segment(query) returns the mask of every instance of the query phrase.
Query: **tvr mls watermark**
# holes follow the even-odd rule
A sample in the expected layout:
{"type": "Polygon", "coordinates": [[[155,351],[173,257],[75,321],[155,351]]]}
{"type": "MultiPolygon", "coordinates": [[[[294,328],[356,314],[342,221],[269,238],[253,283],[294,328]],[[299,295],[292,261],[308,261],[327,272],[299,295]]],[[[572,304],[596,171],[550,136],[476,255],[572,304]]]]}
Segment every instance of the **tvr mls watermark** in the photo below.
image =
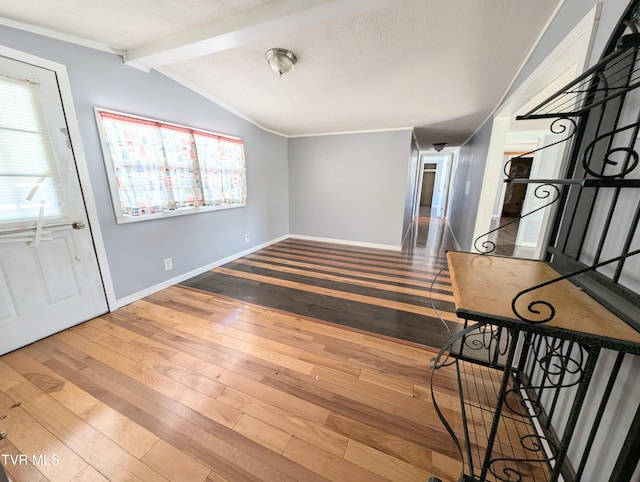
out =
{"type": "Polygon", "coordinates": [[[3,465],[7,466],[10,465],[28,466],[26,465],[41,466],[58,466],[61,460],[57,454],[32,454],[31,456],[24,454],[0,454],[0,459],[3,465]]]}

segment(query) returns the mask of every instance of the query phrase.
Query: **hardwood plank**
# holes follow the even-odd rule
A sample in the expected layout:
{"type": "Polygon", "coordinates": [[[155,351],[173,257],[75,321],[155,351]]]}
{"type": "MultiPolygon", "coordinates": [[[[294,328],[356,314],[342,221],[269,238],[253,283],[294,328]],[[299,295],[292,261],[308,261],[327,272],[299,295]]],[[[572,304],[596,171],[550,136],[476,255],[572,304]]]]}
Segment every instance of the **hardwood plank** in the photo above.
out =
{"type": "MultiPolygon", "coordinates": [[[[214,297],[199,291],[191,290],[185,290],[179,295],[187,299],[183,302],[175,302],[176,296],[167,290],[164,295],[156,293],[149,299],[168,308],[182,312],[189,312],[194,307],[201,306],[202,317],[211,320],[223,316],[225,325],[234,328],[236,332],[244,331],[259,336],[263,338],[303,350],[319,351],[325,347],[321,344],[316,342],[312,334],[304,332],[294,325],[286,326],[279,324],[277,318],[266,316],[264,310],[259,310],[247,304],[243,306],[243,310],[238,310],[237,303],[222,303],[219,296],[214,297]]],[[[293,354],[299,355],[299,351],[293,354]]],[[[282,352],[287,354],[288,350],[282,352]]]]}
{"type": "Polygon", "coordinates": [[[70,481],[73,482],[109,482],[106,478],[95,469],[91,466],[88,467],[70,481]]]}
{"type": "MultiPolygon", "coordinates": [[[[303,316],[297,316],[279,310],[271,309],[249,303],[241,303],[243,312],[250,312],[265,320],[272,320],[277,323],[276,326],[286,325],[288,329],[314,334],[316,340],[322,344],[326,344],[324,337],[332,338],[330,345],[335,346],[334,339],[350,341],[358,345],[364,345],[376,350],[376,356],[383,356],[387,353],[401,355],[405,361],[409,358],[423,360],[434,356],[434,352],[416,344],[412,345],[400,344],[397,339],[382,338],[369,335],[360,331],[345,331],[344,327],[336,324],[318,323],[319,320],[303,316]],[[319,334],[324,338],[318,338],[319,334]]],[[[193,290],[180,286],[170,288],[165,292],[178,291],[182,296],[195,298],[217,306],[222,306],[228,309],[237,309],[239,301],[220,294],[209,292],[193,290]]]]}
{"type": "Polygon", "coordinates": [[[377,384],[370,383],[359,378],[350,376],[329,368],[316,367],[311,374],[319,381],[323,381],[337,387],[335,391],[346,395],[357,394],[360,396],[353,396],[361,400],[367,400],[374,406],[378,406],[382,407],[383,404],[394,407],[389,409],[394,414],[400,411],[407,411],[420,417],[426,416],[431,405],[422,400],[414,399],[412,390],[407,396],[388,389],[377,384]]]}
{"type": "MultiPolygon", "coordinates": [[[[184,323],[175,328],[179,329],[183,324],[187,324],[196,328],[206,329],[210,335],[218,340],[227,341],[231,344],[235,341],[242,341],[250,344],[256,347],[261,347],[278,353],[296,358],[300,355],[301,350],[293,347],[285,343],[254,335],[253,333],[236,329],[228,324],[226,320],[219,322],[214,321],[189,314],[182,311],[181,320],[184,323]]],[[[169,313],[175,313],[176,310],[162,306],[160,309],[156,304],[155,310],[161,309],[169,313]]],[[[140,301],[136,304],[145,306],[145,301],[140,301]]]]}
{"type": "Polygon", "coordinates": [[[381,482],[387,480],[344,459],[303,440],[293,437],[285,450],[284,456],[332,481],[339,482],[351,482],[360,480],[370,482],[380,481],[381,482]]]}
{"type": "Polygon", "coordinates": [[[141,338],[138,334],[107,321],[111,319],[112,314],[106,314],[102,318],[98,318],[88,321],[87,323],[99,330],[127,342],[132,342],[141,338]]]}
{"type": "Polygon", "coordinates": [[[359,329],[434,346],[442,346],[449,336],[439,319],[421,310],[431,310],[428,293],[433,284],[435,298],[446,295],[449,301],[434,300],[449,329],[456,332],[459,319],[455,316],[451,296],[450,280],[443,277],[437,282],[433,282],[440,269],[447,264],[443,256],[438,259],[438,268],[433,270],[434,262],[418,250],[398,254],[373,249],[353,250],[325,243],[308,242],[299,244],[288,240],[268,247],[188,281],[183,284],[260,304],[343,324],[359,329]],[[404,326],[405,330],[397,330],[395,323],[404,326]],[[376,279],[376,275],[383,275],[385,279],[376,279]],[[415,280],[421,285],[411,285],[415,280]],[[345,263],[349,266],[335,266],[345,263]]]}
{"type": "Polygon", "coordinates": [[[218,400],[191,389],[162,375],[151,369],[146,368],[131,375],[132,379],[136,380],[152,389],[181,404],[199,413],[212,420],[230,428],[237,422],[242,415],[240,411],[236,409],[231,405],[226,405],[218,400]]]}
{"type": "MultiPolygon", "coordinates": [[[[235,276],[256,281],[263,283],[269,283],[284,287],[291,288],[302,291],[309,291],[315,294],[364,303],[390,308],[400,311],[404,311],[421,315],[434,317],[433,309],[403,302],[399,302],[391,300],[386,300],[368,295],[359,295],[330,288],[324,288],[313,285],[313,286],[294,281],[283,280],[260,274],[245,273],[241,273],[235,270],[220,267],[215,271],[230,276],[235,276]]],[[[458,321],[457,316],[451,321],[458,321]]]]}
{"type": "Polygon", "coordinates": [[[0,360],[0,391],[7,391],[14,387],[19,385],[24,382],[24,378],[18,373],[11,368],[6,364],[7,357],[0,360]]]}
{"type": "Polygon", "coordinates": [[[52,358],[64,364],[75,371],[79,371],[86,367],[85,361],[88,356],[84,353],[63,342],[54,336],[38,341],[37,346],[44,351],[52,358]]]}
{"type": "Polygon", "coordinates": [[[457,460],[435,452],[432,454],[433,468],[433,474],[441,478],[443,482],[457,482],[459,479],[462,472],[462,466],[461,462],[457,460]]]}
{"type": "Polygon", "coordinates": [[[320,273],[324,272],[338,276],[346,275],[352,279],[359,278],[363,280],[376,280],[397,285],[416,286],[423,286],[430,287],[435,278],[435,291],[442,290],[443,294],[449,294],[450,288],[449,284],[450,280],[448,272],[442,269],[442,264],[432,266],[426,265],[410,265],[406,263],[387,263],[376,261],[371,261],[360,264],[353,260],[339,260],[339,255],[330,260],[325,257],[311,256],[308,252],[300,254],[282,252],[267,248],[266,250],[248,255],[245,259],[250,261],[264,263],[274,267],[290,267],[295,266],[302,270],[320,273]]]}
{"type": "Polygon", "coordinates": [[[218,474],[214,471],[212,470],[209,475],[207,479],[207,482],[232,482],[218,474]]]}
{"type": "Polygon", "coordinates": [[[213,469],[218,474],[233,481],[240,480],[273,480],[274,482],[291,481],[319,482],[323,479],[305,468],[274,452],[265,448],[256,442],[234,431],[222,427],[214,432],[205,432],[201,430],[192,433],[191,441],[184,451],[190,454],[213,469]]]}
{"type": "Polygon", "coordinates": [[[405,286],[399,283],[389,283],[359,279],[359,274],[352,271],[345,273],[352,276],[344,276],[332,274],[323,271],[307,270],[275,265],[267,263],[240,259],[235,261],[235,265],[243,265],[247,267],[263,268],[264,270],[247,270],[244,272],[267,272],[265,270],[271,270],[289,274],[302,275],[298,277],[287,277],[290,279],[303,279],[300,277],[306,277],[315,278],[318,280],[329,281],[334,285],[338,283],[360,287],[364,287],[401,294],[405,294],[417,296],[423,298],[427,301],[426,297],[430,294],[433,298],[453,303],[453,294],[451,290],[445,293],[441,292],[442,285],[433,285],[435,289],[430,293],[428,289],[432,287],[432,283],[424,283],[425,286],[421,288],[416,288],[405,286]]]}
{"type": "Polygon", "coordinates": [[[363,369],[348,363],[345,358],[345,361],[336,360],[335,358],[320,355],[315,353],[303,352],[300,357],[301,360],[306,361],[313,364],[314,366],[328,368],[344,373],[351,376],[358,377],[363,369]]]}
{"type": "Polygon", "coordinates": [[[249,378],[260,381],[263,372],[270,371],[261,364],[256,364],[254,358],[235,352],[210,341],[202,340],[197,337],[188,335],[184,333],[166,331],[162,328],[150,330],[147,327],[160,328],[152,320],[135,317],[128,317],[124,320],[119,318],[113,321],[121,326],[125,326],[138,333],[147,333],[150,340],[157,341],[177,351],[178,354],[188,354],[249,378]]]}
{"type": "Polygon", "coordinates": [[[413,482],[419,480],[427,480],[431,474],[427,471],[416,467],[399,459],[384,453],[376,449],[350,439],[344,456],[345,460],[350,461],[357,465],[374,473],[379,474],[388,479],[399,482],[413,482]]]}
{"type": "Polygon", "coordinates": [[[75,331],[70,330],[58,334],[57,337],[62,341],[92,357],[103,362],[108,365],[112,366],[123,373],[129,375],[141,369],[142,365],[105,348],[99,343],[95,342],[75,333],[75,331]]]}
{"type": "MultiPolygon", "coordinates": [[[[370,297],[366,300],[354,301],[351,295],[346,294],[334,298],[324,293],[316,293],[312,288],[301,290],[275,284],[268,284],[236,276],[230,276],[216,271],[203,275],[183,284],[192,286],[196,289],[213,292],[265,306],[335,323],[369,333],[373,332],[385,336],[403,339],[413,342],[418,342],[431,346],[441,346],[450,338],[440,320],[431,316],[431,309],[424,306],[418,306],[412,311],[424,312],[421,314],[401,310],[391,302],[385,306],[375,305],[376,298],[370,297]]],[[[447,322],[453,332],[459,331],[459,322],[447,322]]]]}
{"type": "Polygon", "coordinates": [[[34,459],[28,458],[24,461],[24,454],[6,438],[0,441],[0,462],[4,469],[5,473],[10,480],[25,482],[43,482],[49,480],[38,470],[36,465],[31,462],[34,459]]]}
{"type": "Polygon", "coordinates": [[[233,447],[211,434],[203,434],[198,441],[194,441],[186,447],[185,452],[209,467],[214,467],[217,473],[232,481],[245,482],[268,481],[276,482],[280,480],[294,482],[292,478],[257,459],[233,447]]]}
{"type": "Polygon", "coordinates": [[[149,451],[159,439],[158,437],[128,418],[102,402],[100,402],[92,409],[82,415],[83,419],[92,426],[108,437],[134,456],[140,458],[149,451]]]}
{"type": "Polygon", "coordinates": [[[15,352],[6,359],[17,368],[21,370],[25,378],[55,399],[68,409],[133,455],[140,458],[157,442],[158,438],[126,417],[104,404],[99,400],[68,381],[63,381],[57,373],[27,357],[21,352],[15,352]],[[61,389],[51,390],[51,381],[61,389]],[[46,381],[43,387],[42,380],[46,381]]]}
{"type": "MultiPolygon", "coordinates": [[[[433,450],[438,450],[454,458],[458,453],[456,448],[434,412],[425,418],[428,428],[421,424],[397,414],[384,411],[378,405],[374,406],[366,403],[368,399],[360,400],[333,392],[330,387],[326,387],[319,381],[312,381],[306,376],[304,381],[294,373],[286,374],[282,373],[277,376],[265,378],[264,382],[278,388],[284,392],[293,393],[300,397],[348,417],[433,450]]],[[[455,420],[455,412],[450,419],[455,420]]]]}
{"type": "Polygon", "coordinates": [[[173,482],[191,481],[196,482],[201,482],[207,479],[210,473],[209,469],[186,454],[164,441],[160,440],[141,458],[148,466],[163,474],[167,479],[173,482]]]}
{"type": "Polygon", "coordinates": [[[233,428],[233,430],[250,438],[261,445],[280,454],[284,451],[292,436],[291,434],[272,426],[250,415],[244,414],[238,421],[233,428]]]}
{"type": "MultiPolygon", "coordinates": [[[[46,455],[50,460],[55,454],[60,462],[57,466],[53,464],[37,466],[37,470],[50,480],[55,481],[67,481],[72,479],[87,467],[87,463],[64,443],[56,437],[31,414],[26,411],[24,405],[14,408],[8,408],[17,401],[22,401],[22,397],[17,394],[0,393],[0,401],[1,413],[8,415],[2,422],[3,429],[7,434],[7,440],[31,461],[33,456],[46,455]]],[[[23,384],[14,386],[11,390],[16,390],[23,384]]],[[[11,467],[9,471],[21,468],[11,467]]],[[[16,465],[11,463],[5,465],[16,465]]]]}
{"type": "Polygon", "coordinates": [[[331,248],[325,248],[319,251],[316,246],[309,245],[292,249],[291,246],[287,247],[283,243],[270,246],[256,254],[267,253],[274,256],[286,259],[292,259],[296,256],[322,266],[330,266],[351,264],[351,269],[361,272],[370,272],[375,273],[381,271],[396,272],[398,276],[406,278],[419,277],[424,274],[432,276],[442,270],[447,268],[445,257],[430,258],[422,256],[418,257],[408,257],[402,254],[398,256],[393,253],[374,250],[366,252],[363,256],[356,254],[363,252],[341,249],[334,244],[331,248]]]}
{"type": "Polygon", "coordinates": [[[392,390],[399,393],[414,398],[414,384],[380,372],[368,369],[363,369],[360,373],[358,379],[368,383],[377,385],[386,389],[392,390]]]}
{"type": "MultiPolygon", "coordinates": [[[[192,389],[214,398],[221,393],[224,387],[215,381],[188,370],[172,362],[170,358],[179,352],[153,340],[143,339],[138,337],[127,343],[106,333],[101,335],[100,342],[106,347],[153,370],[159,374],[171,380],[187,387],[188,393],[192,389]]],[[[166,381],[165,385],[172,385],[171,381],[166,381]]],[[[136,376],[140,375],[141,371],[137,371],[136,376]]]]}
{"type": "Polygon", "coordinates": [[[325,426],[354,440],[405,461],[418,468],[429,471],[432,467],[432,451],[415,443],[391,434],[372,426],[333,412],[328,418],[325,426]]]}
{"type": "Polygon", "coordinates": [[[329,411],[291,395],[262,384],[206,362],[184,354],[176,356],[177,362],[203,375],[216,379],[221,385],[231,387],[241,392],[269,403],[281,409],[301,417],[311,422],[322,425],[328,416],[329,411]]]}
{"type": "Polygon", "coordinates": [[[252,416],[283,431],[295,436],[340,457],[344,454],[347,442],[347,438],[323,427],[286,412],[274,406],[240,392],[232,388],[228,388],[217,399],[239,409],[243,412],[252,416]]]}
{"type": "MultiPolygon", "coordinates": [[[[22,401],[22,407],[35,420],[108,478],[114,479],[125,478],[142,482],[161,481],[166,481],[166,479],[79,418],[45,393],[41,392],[28,382],[13,388],[8,393],[22,401]]],[[[67,466],[66,460],[61,466],[67,466]]]]}
{"type": "Polygon", "coordinates": [[[109,367],[95,364],[95,366],[85,369],[82,374],[96,380],[110,391],[101,399],[117,410],[125,413],[130,417],[135,417],[138,423],[154,433],[159,433],[174,446],[181,447],[188,443],[188,438],[191,434],[188,428],[197,427],[203,430],[216,430],[223,426],[195,410],[182,404],[175,400],[150,388],[136,380],[124,377],[109,367]]]}
{"type": "Polygon", "coordinates": [[[219,342],[223,345],[274,364],[290,368],[300,372],[308,374],[313,369],[313,365],[290,356],[284,355],[274,351],[239,340],[221,335],[212,336],[208,330],[188,325],[181,325],[176,328],[180,331],[208,340],[219,342]]]}

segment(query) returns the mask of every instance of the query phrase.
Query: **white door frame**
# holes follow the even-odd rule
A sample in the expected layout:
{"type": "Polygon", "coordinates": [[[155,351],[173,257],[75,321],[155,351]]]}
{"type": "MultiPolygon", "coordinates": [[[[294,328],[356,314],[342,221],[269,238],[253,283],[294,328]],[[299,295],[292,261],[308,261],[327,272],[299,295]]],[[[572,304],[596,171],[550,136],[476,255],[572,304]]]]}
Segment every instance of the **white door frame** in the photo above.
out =
{"type": "Polygon", "coordinates": [[[73,147],[73,152],[84,199],[88,219],[104,288],[108,307],[111,312],[117,308],[116,299],[99,222],[97,209],[90,180],[89,173],[79,128],[79,124],[76,116],[67,69],[64,65],[14,49],[0,45],[0,55],[22,62],[53,71],[56,73],[62,104],[67,122],[68,134],[73,147]]]}
{"type": "Polygon", "coordinates": [[[437,174],[434,186],[434,195],[437,190],[443,188],[444,190],[441,202],[445,204],[445,208],[441,217],[446,219],[448,218],[449,206],[450,182],[454,155],[453,152],[442,152],[420,151],[419,164],[416,197],[416,216],[419,210],[424,176],[424,165],[434,158],[437,165],[437,174]]]}
{"type": "Polygon", "coordinates": [[[587,68],[602,4],[598,3],[578,24],[520,86],[514,93],[502,103],[500,110],[495,113],[480,197],[478,211],[474,228],[473,239],[476,239],[491,230],[491,223],[496,197],[501,192],[504,175],[502,169],[502,165],[509,124],[515,112],[540,93],[554,80],[569,69],[574,67],[579,75],[587,68]]]}

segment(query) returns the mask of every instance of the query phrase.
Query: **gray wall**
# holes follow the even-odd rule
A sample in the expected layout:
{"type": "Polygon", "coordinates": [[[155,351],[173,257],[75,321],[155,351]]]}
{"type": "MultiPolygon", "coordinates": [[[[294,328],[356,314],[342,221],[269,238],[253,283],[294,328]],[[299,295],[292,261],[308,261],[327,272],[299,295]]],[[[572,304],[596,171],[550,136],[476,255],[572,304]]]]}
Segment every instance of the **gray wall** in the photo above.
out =
{"type": "Polygon", "coordinates": [[[491,133],[491,123],[485,123],[479,131],[459,150],[455,177],[452,181],[452,190],[449,224],[462,250],[470,250],[473,242],[473,234],[478,207],[487,155],[491,133]]]}
{"type": "Polygon", "coordinates": [[[122,298],[232,255],[289,233],[287,139],[268,133],[158,73],[146,73],[124,65],[119,56],[0,26],[0,44],[66,65],[77,115],[116,297],[122,298]],[[247,165],[248,199],[246,207],[118,225],[115,221],[93,111],[94,106],[112,109],[242,137],[245,143],[247,165]],[[163,258],[173,257],[174,270],[164,271],[163,258]],[[245,243],[244,235],[250,233],[251,243],[245,243]]]}
{"type": "Polygon", "coordinates": [[[293,138],[289,140],[289,168],[290,224],[291,234],[345,241],[399,247],[401,243],[407,187],[407,173],[410,158],[411,130],[389,132],[293,138]]]}
{"type": "Polygon", "coordinates": [[[405,199],[405,203],[403,215],[402,236],[403,244],[413,225],[414,214],[416,201],[416,191],[419,173],[422,168],[420,164],[420,153],[418,145],[414,135],[412,134],[410,152],[410,156],[407,173],[405,199]]]}

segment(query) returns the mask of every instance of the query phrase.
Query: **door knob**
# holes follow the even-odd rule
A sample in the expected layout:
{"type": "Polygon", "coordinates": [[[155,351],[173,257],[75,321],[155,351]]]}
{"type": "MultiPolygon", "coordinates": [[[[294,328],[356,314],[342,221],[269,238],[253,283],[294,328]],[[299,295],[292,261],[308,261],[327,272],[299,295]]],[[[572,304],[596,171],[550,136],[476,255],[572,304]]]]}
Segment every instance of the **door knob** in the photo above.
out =
{"type": "Polygon", "coordinates": [[[74,229],[80,230],[85,228],[86,226],[84,222],[80,221],[76,221],[72,223],[73,230],[74,229]]]}

